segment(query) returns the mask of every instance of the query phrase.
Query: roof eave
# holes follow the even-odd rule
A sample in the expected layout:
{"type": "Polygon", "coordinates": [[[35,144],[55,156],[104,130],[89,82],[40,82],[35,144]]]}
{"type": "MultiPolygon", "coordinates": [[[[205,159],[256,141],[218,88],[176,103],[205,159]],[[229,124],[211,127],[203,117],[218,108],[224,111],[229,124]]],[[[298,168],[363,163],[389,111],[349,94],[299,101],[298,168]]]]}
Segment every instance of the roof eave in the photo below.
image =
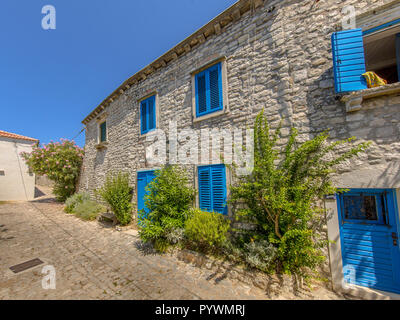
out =
{"type": "Polygon", "coordinates": [[[222,28],[231,23],[240,19],[241,16],[252,8],[256,9],[263,4],[265,0],[239,0],[234,4],[195,32],[179,43],[174,47],[126,80],[111,94],[98,105],[82,122],[85,125],[94,118],[101,112],[111,103],[132,86],[145,79],[151,74],[158,70],[167,66],[167,64],[175,60],[189,52],[196,46],[205,42],[207,38],[215,34],[219,34],[222,28]]]}

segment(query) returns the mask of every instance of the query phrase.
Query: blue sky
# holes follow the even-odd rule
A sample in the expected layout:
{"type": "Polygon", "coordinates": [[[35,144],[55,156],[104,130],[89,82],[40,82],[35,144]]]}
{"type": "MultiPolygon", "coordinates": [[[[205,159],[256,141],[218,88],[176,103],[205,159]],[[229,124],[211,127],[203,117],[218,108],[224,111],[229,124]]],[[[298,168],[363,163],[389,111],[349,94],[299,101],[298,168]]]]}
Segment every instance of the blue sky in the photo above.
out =
{"type": "MultiPolygon", "coordinates": [[[[73,139],[82,128],[81,121],[105,98],[125,80],[188,36],[237,1],[235,0],[148,0],[144,1],[134,0],[4,0],[0,1],[0,70],[0,129],[36,138],[45,143],[62,138],[73,139]],[[44,5],[53,5],[56,10],[56,30],[43,30],[41,24],[43,16],[41,12],[44,5]]],[[[81,146],[84,146],[84,133],[74,140],[81,146]]]]}

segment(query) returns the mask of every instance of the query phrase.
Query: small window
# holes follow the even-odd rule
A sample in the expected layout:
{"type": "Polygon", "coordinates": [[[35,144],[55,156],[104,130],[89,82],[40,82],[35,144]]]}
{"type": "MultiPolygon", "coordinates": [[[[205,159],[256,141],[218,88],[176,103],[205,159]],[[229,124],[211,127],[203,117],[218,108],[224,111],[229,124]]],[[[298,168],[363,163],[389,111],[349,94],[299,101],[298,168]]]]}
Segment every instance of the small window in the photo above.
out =
{"type": "Polygon", "coordinates": [[[5,171],[4,170],[0,170],[0,176],[5,176],[5,171]]]}
{"type": "Polygon", "coordinates": [[[198,176],[199,198],[199,205],[200,209],[210,212],[212,211],[227,215],[226,196],[227,193],[226,188],[226,177],[225,164],[218,165],[202,166],[198,168],[198,176]]]}
{"type": "Polygon", "coordinates": [[[223,110],[222,80],[221,71],[221,62],[220,62],[199,73],[195,75],[195,83],[196,105],[196,118],[219,110],[223,110]]]}
{"type": "Polygon", "coordinates": [[[101,123],[100,122],[99,128],[100,138],[100,142],[106,142],[107,140],[107,130],[106,121],[105,121],[101,123]]]}
{"type": "Polygon", "coordinates": [[[344,222],[347,223],[387,224],[387,206],[386,193],[384,192],[369,190],[367,189],[358,191],[353,189],[346,193],[340,195],[340,198],[342,210],[342,217],[344,222]]]}
{"type": "Polygon", "coordinates": [[[155,129],[156,127],[156,106],[155,95],[152,96],[140,102],[140,118],[141,134],[144,134],[155,129]]]}

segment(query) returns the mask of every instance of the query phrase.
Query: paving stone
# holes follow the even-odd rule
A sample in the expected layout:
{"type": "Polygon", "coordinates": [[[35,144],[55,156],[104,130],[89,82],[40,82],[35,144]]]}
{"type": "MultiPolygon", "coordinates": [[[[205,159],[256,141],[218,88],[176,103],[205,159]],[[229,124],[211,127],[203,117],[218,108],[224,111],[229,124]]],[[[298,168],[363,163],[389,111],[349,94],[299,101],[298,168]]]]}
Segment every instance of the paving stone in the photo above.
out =
{"type": "MultiPolygon", "coordinates": [[[[210,272],[184,263],[171,255],[145,254],[136,247],[139,240],[136,232],[120,232],[104,227],[99,222],[86,222],[63,212],[63,206],[46,196],[36,201],[8,203],[0,205],[0,225],[4,225],[0,238],[0,252],[2,253],[0,261],[0,299],[269,299],[265,292],[236,281],[225,279],[218,282],[210,278],[210,272]],[[56,272],[56,289],[43,289],[41,284],[44,276],[41,272],[43,267],[48,264],[53,265],[56,272]],[[43,260],[44,264],[14,275],[8,268],[13,265],[38,257],[43,260]]],[[[338,299],[342,298],[323,288],[318,288],[318,298],[338,299]]]]}

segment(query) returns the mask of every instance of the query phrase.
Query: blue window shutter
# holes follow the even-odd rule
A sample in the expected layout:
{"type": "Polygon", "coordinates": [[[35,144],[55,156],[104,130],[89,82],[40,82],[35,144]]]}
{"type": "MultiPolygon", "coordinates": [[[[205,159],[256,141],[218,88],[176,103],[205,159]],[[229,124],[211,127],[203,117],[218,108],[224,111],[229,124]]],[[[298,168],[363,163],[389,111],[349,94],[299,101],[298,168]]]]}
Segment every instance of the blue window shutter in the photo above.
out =
{"type": "Polygon", "coordinates": [[[207,167],[199,167],[198,170],[198,174],[199,196],[199,208],[205,211],[211,211],[212,207],[211,181],[211,178],[210,169],[207,165],[207,167]]]}
{"type": "Polygon", "coordinates": [[[211,166],[212,187],[213,211],[224,214],[227,214],[226,197],[226,184],[225,165],[218,165],[216,166],[211,166]]]}
{"type": "Polygon", "coordinates": [[[197,117],[211,113],[223,109],[222,81],[221,68],[221,63],[218,63],[197,74],[195,77],[196,87],[195,85],[196,97],[196,115],[197,117]]]}
{"type": "Polygon", "coordinates": [[[212,211],[223,214],[227,214],[226,197],[227,193],[226,184],[226,178],[225,165],[217,165],[203,166],[198,168],[199,201],[199,206],[202,210],[211,212],[212,211]]]}
{"type": "Polygon", "coordinates": [[[152,97],[148,99],[148,130],[154,129],[156,127],[155,120],[156,120],[155,115],[155,96],[152,96],[152,97]]]}
{"type": "Polygon", "coordinates": [[[221,65],[220,63],[209,69],[209,80],[210,104],[210,108],[211,110],[222,109],[222,92],[221,65]]]}
{"type": "Polygon", "coordinates": [[[336,93],[342,93],[359,90],[366,89],[367,85],[365,80],[362,74],[366,72],[363,39],[362,29],[352,29],[333,33],[331,40],[332,40],[333,67],[335,83],[335,89],[336,93]]]}
{"type": "Polygon", "coordinates": [[[140,112],[141,118],[141,132],[143,135],[143,133],[147,132],[147,103],[146,101],[142,101],[141,104],[141,108],[140,112]]]}
{"type": "Polygon", "coordinates": [[[142,101],[141,100],[140,108],[141,134],[144,134],[156,128],[156,114],[155,95],[154,95],[142,101]]]}
{"type": "Polygon", "coordinates": [[[196,107],[197,115],[201,115],[207,111],[207,107],[206,86],[206,74],[207,73],[203,72],[197,75],[196,76],[196,101],[197,109],[196,107]]]}

